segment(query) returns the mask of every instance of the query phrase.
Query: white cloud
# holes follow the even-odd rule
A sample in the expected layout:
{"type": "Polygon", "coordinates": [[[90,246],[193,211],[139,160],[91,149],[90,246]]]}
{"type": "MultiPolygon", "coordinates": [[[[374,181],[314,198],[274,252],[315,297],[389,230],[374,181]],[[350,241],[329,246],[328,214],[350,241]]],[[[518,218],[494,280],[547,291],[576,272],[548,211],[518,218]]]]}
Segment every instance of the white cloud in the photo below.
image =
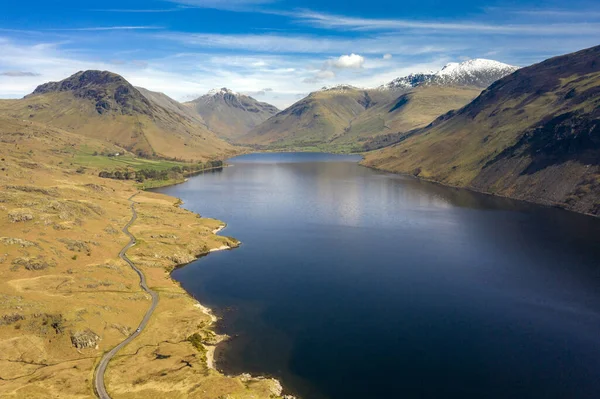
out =
{"type": "Polygon", "coordinates": [[[365,58],[357,54],[353,53],[349,55],[343,55],[336,59],[329,62],[335,68],[343,69],[347,68],[351,69],[355,69],[362,68],[365,62],[365,58]]]}
{"type": "Polygon", "coordinates": [[[600,23],[596,22],[586,23],[527,23],[521,24],[503,23],[485,23],[466,21],[440,21],[388,19],[358,18],[317,12],[310,10],[304,10],[299,12],[281,13],[308,25],[321,28],[363,31],[406,31],[406,29],[430,31],[443,31],[467,33],[475,32],[479,33],[509,35],[521,35],[525,34],[534,35],[565,35],[600,34],[600,23]]]}
{"type": "MultiPolygon", "coordinates": [[[[469,58],[488,56],[503,62],[523,66],[553,56],[595,45],[600,34],[599,21],[582,23],[565,34],[566,25],[561,21],[544,25],[540,19],[527,25],[517,25],[519,17],[512,16],[511,24],[504,25],[495,18],[493,24],[481,23],[481,19],[464,22],[383,20],[345,17],[300,10],[296,13],[283,14],[292,22],[327,28],[331,32],[305,33],[292,28],[284,32],[267,29],[259,33],[224,34],[153,31],[154,26],[107,26],[73,28],[79,31],[23,31],[0,29],[0,41],[0,97],[16,97],[29,93],[39,84],[52,80],[59,80],[83,69],[106,69],[121,74],[133,84],[164,93],[180,101],[191,93],[205,93],[213,87],[227,87],[238,92],[255,93],[263,100],[282,108],[297,100],[296,96],[317,89],[323,85],[350,84],[361,87],[374,87],[408,73],[435,69],[464,55],[469,58]],[[3,71],[34,71],[41,76],[7,76],[3,71]]],[[[232,7],[250,6],[261,2],[231,1],[232,7]]],[[[202,5],[226,7],[225,2],[205,1],[202,5]]],[[[177,9],[196,8],[202,6],[178,3],[177,9]]]]}
{"type": "Polygon", "coordinates": [[[174,41],[184,45],[211,49],[215,48],[269,53],[322,54],[338,54],[345,51],[353,51],[368,54],[379,54],[391,52],[400,52],[407,55],[426,54],[437,53],[452,50],[460,50],[468,47],[463,38],[455,43],[443,46],[432,44],[430,39],[421,43],[417,37],[410,42],[404,36],[396,35],[384,35],[355,38],[332,36],[291,35],[275,34],[217,34],[169,32],[154,35],[156,39],[164,39],[174,41]]]}

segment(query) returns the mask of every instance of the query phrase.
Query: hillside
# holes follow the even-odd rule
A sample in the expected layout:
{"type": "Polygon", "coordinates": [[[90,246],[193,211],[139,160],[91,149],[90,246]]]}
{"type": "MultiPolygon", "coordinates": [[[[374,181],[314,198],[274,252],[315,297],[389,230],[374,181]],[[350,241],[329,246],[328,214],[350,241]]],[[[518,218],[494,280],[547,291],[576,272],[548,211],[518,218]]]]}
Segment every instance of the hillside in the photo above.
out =
{"type": "Polygon", "coordinates": [[[222,138],[229,140],[233,140],[243,135],[253,128],[280,111],[274,106],[264,102],[260,102],[249,96],[234,92],[226,88],[212,90],[208,93],[192,101],[185,103],[185,106],[192,110],[204,120],[208,128],[222,138]]]}
{"type": "Polygon", "coordinates": [[[413,74],[396,79],[375,89],[360,89],[350,86],[342,86],[315,92],[268,120],[239,139],[240,143],[268,148],[309,147],[313,146],[325,150],[340,150],[361,151],[389,143],[388,136],[393,136],[394,140],[411,131],[425,126],[444,113],[462,107],[472,100],[488,85],[496,80],[513,72],[519,68],[495,61],[478,59],[447,65],[437,73],[423,74],[413,74]]]}
{"type": "Polygon", "coordinates": [[[237,140],[238,143],[265,146],[270,148],[303,147],[316,146],[329,143],[345,134],[352,121],[366,110],[377,105],[390,102],[393,97],[393,92],[364,90],[350,86],[339,86],[314,92],[268,120],[237,140]]]}
{"type": "Polygon", "coordinates": [[[203,125],[201,119],[189,112],[185,108],[163,94],[137,89],[119,75],[105,71],[81,71],[60,82],[52,82],[41,85],[31,94],[20,100],[0,100],[0,115],[42,123],[93,138],[105,140],[143,156],[157,156],[190,160],[204,160],[216,157],[222,158],[235,152],[234,148],[218,138],[203,125]]]}
{"type": "Polygon", "coordinates": [[[364,163],[369,166],[390,171],[406,173],[451,185],[466,187],[485,192],[548,204],[558,205],[581,212],[600,214],[600,72],[600,46],[567,55],[556,57],[518,71],[496,82],[465,107],[438,119],[432,125],[418,131],[402,142],[385,149],[369,154],[364,163]]]}
{"type": "MultiPolygon", "coordinates": [[[[237,240],[213,234],[224,223],[180,209],[178,199],[160,194],[139,191],[133,181],[99,178],[100,168],[86,163],[81,154],[123,151],[109,143],[31,121],[0,116],[0,266],[0,397],[5,398],[95,398],[91,379],[100,357],[135,331],[150,304],[149,297],[141,290],[137,273],[117,255],[129,240],[121,230],[132,217],[129,198],[135,194],[137,217],[130,229],[137,239],[136,245],[127,251],[128,256],[145,274],[148,285],[157,291],[160,299],[146,329],[111,361],[106,374],[107,389],[112,398],[173,398],[190,397],[206,399],[219,397],[252,398],[280,398],[281,388],[278,382],[268,378],[228,377],[214,369],[212,358],[215,344],[223,338],[212,332],[214,317],[170,278],[169,272],[178,265],[190,262],[213,249],[237,246],[237,240]]],[[[137,159],[145,167],[161,167],[161,161],[137,159]]]]}
{"type": "Polygon", "coordinates": [[[475,87],[460,87],[430,86],[415,87],[405,92],[391,102],[385,102],[366,110],[348,126],[344,134],[331,142],[335,145],[351,144],[358,150],[362,150],[371,145],[375,145],[382,136],[391,135],[401,135],[414,129],[424,127],[439,116],[451,110],[458,109],[472,100],[482,91],[475,87]]]}
{"type": "Polygon", "coordinates": [[[147,100],[154,104],[174,113],[184,116],[206,127],[205,123],[201,116],[185,105],[175,100],[160,92],[156,92],[140,87],[135,87],[147,100]]]}

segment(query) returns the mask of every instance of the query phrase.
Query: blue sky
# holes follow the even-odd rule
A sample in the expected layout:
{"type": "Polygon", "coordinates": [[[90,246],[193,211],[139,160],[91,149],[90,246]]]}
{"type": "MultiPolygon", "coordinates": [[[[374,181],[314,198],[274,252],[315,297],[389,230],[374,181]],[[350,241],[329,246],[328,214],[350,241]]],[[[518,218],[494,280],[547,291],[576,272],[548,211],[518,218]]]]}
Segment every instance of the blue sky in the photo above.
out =
{"type": "Polygon", "coordinates": [[[4,2],[0,16],[0,98],[22,97],[43,82],[62,79],[80,70],[89,69],[111,70],[122,75],[134,84],[165,93],[178,100],[190,100],[215,87],[226,87],[284,107],[319,87],[345,83],[372,88],[407,73],[437,70],[445,64],[473,58],[486,58],[523,66],[557,55],[600,44],[600,4],[597,0],[547,1],[402,0],[392,1],[338,0],[325,2],[314,0],[109,0],[88,3],[73,0],[4,2]]]}

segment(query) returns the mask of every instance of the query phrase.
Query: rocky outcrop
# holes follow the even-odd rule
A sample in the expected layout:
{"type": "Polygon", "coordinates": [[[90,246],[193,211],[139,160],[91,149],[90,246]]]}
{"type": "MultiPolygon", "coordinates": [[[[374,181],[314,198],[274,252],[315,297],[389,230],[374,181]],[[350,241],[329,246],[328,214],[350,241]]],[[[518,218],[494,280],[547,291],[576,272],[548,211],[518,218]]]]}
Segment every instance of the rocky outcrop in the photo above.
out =
{"type": "Polygon", "coordinates": [[[59,82],[49,82],[38,86],[30,96],[33,96],[55,92],[71,92],[77,97],[92,100],[95,104],[96,111],[101,114],[112,111],[124,114],[140,113],[150,115],[151,104],[141,93],[122,77],[116,74],[106,71],[89,70],[87,71],[81,71],[59,82]]]}
{"type": "Polygon", "coordinates": [[[98,349],[98,343],[101,338],[95,333],[89,329],[85,329],[87,330],[72,332],[71,335],[71,341],[73,346],[78,349],[88,349],[93,348],[98,349]]]}

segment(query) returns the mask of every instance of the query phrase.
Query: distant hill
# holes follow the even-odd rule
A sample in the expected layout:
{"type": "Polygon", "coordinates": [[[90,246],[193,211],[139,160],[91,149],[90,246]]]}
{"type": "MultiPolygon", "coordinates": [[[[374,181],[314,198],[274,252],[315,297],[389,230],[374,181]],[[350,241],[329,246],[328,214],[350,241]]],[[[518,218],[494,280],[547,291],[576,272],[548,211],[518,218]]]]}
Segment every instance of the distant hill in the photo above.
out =
{"type": "Polygon", "coordinates": [[[440,117],[429,126],[414,132],[402,142],[368,155],[364,163],[369,166],[391,171],[407,173],[448,184],[540,203],[557,205],[582,212],[600,215],[600,46],[554,58],[517,71],[493,84],[474,100],[463,108],[440,117]]]}
{"type": "Polygon", "coordinates": [[[274,106],[264,102],[260,102],[249,96],[237,93],[225,88],[211,90],[207,94],[184,104],[191,109],[201,117],[205,122],[208,128],[219,136],[228,140],[233,140],[243,135],[253,128],[280,111],[274,106]]]}
{"type": "Polygon", "coordinates": [[[156,93],[134,87],[121,76],[107,71],[80,71],[61,82],[52,82],[40,85],[31,94],[20,100],[0,100],[0,114],[8,116],[42,123],[93,138],[102,139],[118,145],[142,156],[158,156],[188,160],[203,160],[216,157],[222,158],[235,152],[232,146],[218,138],[203,125],[202,119],[180,104],[161,93],[156,93]]]}
{"type": "Polygon", "coordinates": [[[519,69],[496,61],[478,59],[464,62],[448,64],[437,73],[423,74],[413,74],[400,78],[374,89],[362,89],[347,85],[324,89],[313,93],[260,125],[237,140],[242,144],[271,148],[302,147],[315,147],[332,150],[340,149],[359,151],[383,145],[388,141],[380,139],[392,135],[398,136],[425,126],[444,113],[463,106],[473,99],[490,83],[519,69]]]}

